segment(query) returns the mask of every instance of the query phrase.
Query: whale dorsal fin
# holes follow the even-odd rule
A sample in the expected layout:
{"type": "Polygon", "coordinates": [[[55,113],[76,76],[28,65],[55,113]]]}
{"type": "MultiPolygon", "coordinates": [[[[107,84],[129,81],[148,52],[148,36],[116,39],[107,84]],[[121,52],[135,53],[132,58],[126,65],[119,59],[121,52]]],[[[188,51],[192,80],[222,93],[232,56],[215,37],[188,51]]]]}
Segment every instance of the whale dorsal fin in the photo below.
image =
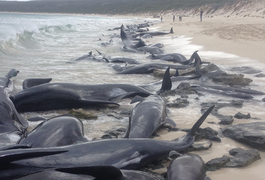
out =
{"type": "Polygon", "coordinates": [[[174,33],[173,28],[174,27],[171,27],[170,32],[170,33],[174,33]]]}
{"type": "Polygon", "coordinates": [[[171,90],[172,86],[172,82],[170,76],[170,68],[169,66],[165,72],[163,79],[162,86],[160,90],[160,92],[171,90]]]}

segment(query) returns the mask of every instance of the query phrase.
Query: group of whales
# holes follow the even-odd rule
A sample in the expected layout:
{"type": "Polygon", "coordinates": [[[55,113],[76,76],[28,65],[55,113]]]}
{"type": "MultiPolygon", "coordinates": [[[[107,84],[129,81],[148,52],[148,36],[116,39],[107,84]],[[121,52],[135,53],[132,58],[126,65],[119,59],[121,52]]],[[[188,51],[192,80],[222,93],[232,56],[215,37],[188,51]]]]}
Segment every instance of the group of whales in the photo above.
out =
{"type": "MultiPolygon", "coordinates": [[[[121,38],[124,46],[122,50],[133,52],[150,52],[149,58],[172,62],[181,64],[156,63],[140,64],[133,60],[128,58],[111,59],[104,57],[104,61],[109,63],[124,62],[135,65],[120,68],[118,74],[143,74],[150,73],[157,69],[166,69],[164,76],[162,81],[140,86],[128,84],[107,84],[89,85],[70,83],[51,83],[52,78],[36,79],[26,79],[23,83],[23,90],[17,93],[14,92],[11,78],[17,75],[18,71],[13,69],[4,77],[0,78],[0,130],[0,179],[19,179],[27,180],[40,178],[45,179],[77,179],[120,180],[160,180],[164,177],[139,170],[148,164],[161,159],[167,158],[172,152],[185,150],[193,144],[195,133],[214,108],[213,105],[203,114],[186,135],[169,141],[151,139],[152,134],[161,126],[166,123],[176,127],[175,122],[168,118],[166,112],[166,103],[159,93],[170,90],[172,86],[172,82],[199,78],[201,77],[200,66],[202,62],[196,50],[188,61],[183,55],[176,53],[164,54],[158,46],[147,46],[138,36],[144,36],[144,32],[134,36],[129,36],[124,26],[120,26],[121,38]],[[127,130],[123,138],[91,141],[87,140],[84,135],[83,123],[75,117],[68,115],[62,115],[45,120],[30,132],[27,132],[28,122],[18,113],[99,106],[119,106],[119,101],[125,98],[132,98],[132,103],[139,102],[133,109],[130,116],[127,130]],[[195,68],[195,75],[186,77],[178,76],[178,70],[191,68],[195,68]],[[157,91],[150,91],[150,86],[159,84],[161,88],[157,91]],[[171,77],[169,69],[176,69],[176,76],[171,77]]],[[[167,180],[208,180],[204,161],[196,154],[184,154],[172,161],[167,170],[167,180]]],[[[242,92],[240,88],[224,88],[220,86],[204,86],[199,84],[192,87],[197,90],[208,90],[207,88],[223,89],[228,92],[242,92]]],[[[75,60],[79,61],[85,59],[97,59],[90,53],[75,60]]],[[[169,33],[153,33],[153,35],[167,34],[169,33]]],[[[246,93],[251,91],[246,89],[246,93]]]]}
{"type": "MultiPolygon", "coordinates": [[[[175,127],[175,123],[166,116],[165,103],[163,99],[158,95],[147,91],[140,87],[125,84],[87,85],[80,85],[72,83],[49,83],[49,79],[26,79],[23,85],[25,89],[17,93],[12,92],[12,83],[11,78],[17,75],[18,71],[12,69],[6,77],[1,78],[1,96],[0,94],[1,106],[0,110],[1,120],[0,175],[1,179],[33,179],[37,178],[54,179],[126,179],[130,180],[135,179],[161,179],[162,177],[138,170],[151,162],[167,157],[171,151],[178,151],[185,150],[193,144],[195,133],[200,126],[213,109],[213,106],[208,109],[185,136],[176,139],[171,141],[165,141],[150,139],[153,132],[160,126],[165,123],[169,123],[175,127]],[[89,142],[84,136],[83,125],[79,119],[68,115],[63,115],[46,120],[39,125],[31,132],[27,132],[28,123],[18,112],[46,110],[48,107],[58,109],[93,106],[105,104],[112,104],[119,105],[114,101],[118,98],[135,97],[131,102],[134,103],[140,101],[131,114],[128,128],[124,138],[102,140],[89,142]],[[105,95],[111,91],[116,96],[111,96],[105,95]],[[63,102],[52,107],[52,104],[57,102],[63,102]],[[150,124],[144,124],[141,118],[150,124]],[[144,131],[138,131],[143,128],[144,126],[144,131]],[[113,92],[122,92],[121,94],[113,92]],[[68,102],[67,106],[63,105],[68,102]]],[[[191,158],[193,162],[199,162],[201,167],[186,167],[187,171],[190,175],[175,173],[178,168],[173,161],[168,172],[170,179],[183,176],[194,176],[193,168],[197,169],[201,169],[200,175],[194,175],[207,177],[203,161],[195,155],[187,155],[180,156],[183,158],[191,158]]],[[[171,86],[169,67],[164,76],[164,80],[161,86],[163,90],[169,90],[171,86]]]]}

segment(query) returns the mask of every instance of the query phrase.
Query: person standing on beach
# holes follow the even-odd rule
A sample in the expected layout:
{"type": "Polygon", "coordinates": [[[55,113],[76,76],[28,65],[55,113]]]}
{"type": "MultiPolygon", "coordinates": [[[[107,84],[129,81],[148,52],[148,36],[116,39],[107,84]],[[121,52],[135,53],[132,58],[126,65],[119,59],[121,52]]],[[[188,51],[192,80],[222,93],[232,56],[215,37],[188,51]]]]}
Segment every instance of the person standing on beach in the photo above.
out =
{"type": "Polygon", "coordinates": [[[161,15],[161,23],[163,21],[163,17],[161,15]]]}
{"type": "Polygon", "coordinates": [[[173,15],[173,23],[175,20],[175,15],[173,15]]]}
{"type": "Polygon", "coordinates": [[[201,8],[200,13],[200,21],[202,21],[203,11],[201,8]]]}
{"type": "Polygon", "coordinates": [[[182,16],[179,16],[179,21],[182,21],[182,16]]]}

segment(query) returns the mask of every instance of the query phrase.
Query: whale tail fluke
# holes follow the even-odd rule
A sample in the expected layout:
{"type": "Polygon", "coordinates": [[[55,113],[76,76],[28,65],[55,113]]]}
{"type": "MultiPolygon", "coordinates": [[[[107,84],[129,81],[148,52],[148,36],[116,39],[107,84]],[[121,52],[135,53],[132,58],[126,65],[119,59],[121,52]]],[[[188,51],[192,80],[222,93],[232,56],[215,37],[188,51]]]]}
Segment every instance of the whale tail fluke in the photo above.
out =
{"type": "Polygon", "coordinates": [[[20,72],[19,71],[15,69],[11,69],[6,75],[5,77],[9,79],[11,79],[13,77],[18,76],[16,75],[20,72]]]}
{"type": "Polygon", "coordinates": [[[189,132],[188,135],[190,136],[194,136],[196,132],[204,121],[208,116],[211,112],[215,106],[214,105],[210,107],[199,119],[193,126],[189,132]]]}
{"type": "Polygon", "coordinates": [[[173,140],[176,144],[177,146],[178,144],[178,149],[175,150],[183,150],[192,145],[194,141],[195,137],[194,137],[196,132],[204,121],[208,116],[211,112],[215,106],[214,105],[210,107],[199,119],[193,126],[187,134],[179,138],[173,140]]]}

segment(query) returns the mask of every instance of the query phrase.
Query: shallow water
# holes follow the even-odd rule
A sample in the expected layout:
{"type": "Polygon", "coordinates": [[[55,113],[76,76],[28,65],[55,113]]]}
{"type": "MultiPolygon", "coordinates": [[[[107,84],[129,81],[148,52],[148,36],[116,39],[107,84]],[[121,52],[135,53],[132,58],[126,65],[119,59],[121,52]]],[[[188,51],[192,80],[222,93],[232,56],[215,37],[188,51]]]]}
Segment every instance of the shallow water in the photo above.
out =
{"type": "MultiPolygon", "coordinates": [[[[146,58],[147,54],[137,54],[124,52],[120,49],[122,45],[119,38],[113,38],[113,43],[106,47],[101,46],[101,42],[108,42],[113,34],[119,34],[119,31],[108,31],[108,29],[118,27],[122,24],[130,24],[141,23],[145,20],[134,18],[122,18],[74,15],[25,14],[0,13],[0,58],[1,66],[0,73],[3,77],[12,67],[17,69],[21,72],[14,79],[17,90],[22,90],[21,86],[24,79],[29,78],[40,78],[49,77],[53,78],[52,82],[67,82],[87,84],[117,83],[140,84],[145,84],[160,80],[152,75],[117,75],[110,65],[104,62],[90,61],[81,61],[74,63],[68,63],[92,50],[94,55],[99,51],[107,56],[123,56],[137,59],[140,63],[151,62],[146,58]]],[[[222,52],[204,51],[203,46],[191,44],[191,37],[175,34],[145,40],[149,44],[159,42],[164,44],[164,49],[166,53],[180,53],[189,58],[195,50],[199,50],[199,54],[203,61],[211,62],[216,64],[226,71],[235,66],[242,65],[249,66],[263,71],[265,65],[253,59],[242,58],[235,55],[222,52]]],[[[189,96],[190,105],[188,107],[179,109],[169,108],[169,117],[175,121],[178,127],[183,128],[190,128],[201,115],[200,111],[202,102],[215,102],[219,100],[227,101],[233,98],[209,94],[206,96],[202,96],[196,101],[197,95],[189,96]]],[[[265,165],[265,162],[261,159],[250,166],[244,168],[230,169],[223,169],[213,172],[208,173],[213,180],[230,179],[236,180],[241,179],[264,179],[262,173],[262,169],[265,165]]],[[[99,117],[97,120],[83,121],[85,126],[85,134],[89,139],[101,137],[106,130],[122,127],[126,127],[128,122],[128,116],[120,119],[99,113],[99,117]]],[[[243,108],[224,108],[219,110],[220,113],[226,115],[234,115],[239,111],[245,114],[250,113],[252,117],[264,122],[264,104],[261,100],[263,96],[255,96],[254,100],[245,100],[243,108]]],[[[220,157],[228,153],[231,148],[237,147],[250,148],[245,146],[227,138],[222,138],[222,142],[213,144],[212,148],[206,151],[198,152],[193,152],[202,156],[205,162],[213,158],[220,157]]],[[[264,78],[258,78],[253,75],[244,75],[254,80],[249,87],[257,90],[264,91],[265,83],[264,78]]],[[[224,126],[218,124],[219,120],[213,116],[211,114],[202,125],[203,128],[208,127],[218,130],[224,126]],[[215,124],[210,124],[206,122],[215,122],[215,124]]],[[[67,111],[48,111],[50,112],[28,113],[22,115],[27,118],[39,114],[48,118],[61,114],[67,113],[67,111]]],[[[171,132],[163,131],[158,139],[170,140],[183,135],[183,132],[171,132]]],[[[125,100],[121,102],[121,107],[133,108],[133,105],[129,105],[130,100],[125,100]]],[[[235,119],[234,124],[250,122],[254,120],[239,120],[235,119]]],[[[148,29],[152,30],[159,30],[159,24],[154,25],[148,29]]],[[[36,126],[39,123],[31,123],[32,127],[36,126]]],[[[262,159],[264,158],[265,154],[261,152],[262,159]]],[[[178,96],[169,98],[175,100],[178,96]]],[[[152,18],[147,21],[154,21],[152,18]]],[[[176,87],[179,83],[174,84],[176,87]]]]}

